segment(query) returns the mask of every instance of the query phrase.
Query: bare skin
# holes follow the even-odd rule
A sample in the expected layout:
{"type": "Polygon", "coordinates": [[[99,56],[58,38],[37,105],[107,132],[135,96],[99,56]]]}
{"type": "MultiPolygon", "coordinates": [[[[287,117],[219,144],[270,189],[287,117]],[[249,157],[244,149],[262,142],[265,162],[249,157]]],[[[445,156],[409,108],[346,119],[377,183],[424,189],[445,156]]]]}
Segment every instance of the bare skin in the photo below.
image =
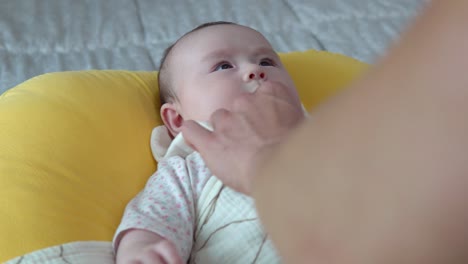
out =
{"type": "MultiPolygon", "coordinates": [[[[226,153],[240,151],[257,153],[258,157],[243,165],[239,162],[238,173],[219,169],[216,175],[224,181],[253,196],[256,200],[259,214],[286,263],[468,263],[468,202],[468,154],[468,119],[468,73],[468,30],[468,1],[433,1],[426,11],[415,23],[396,46],[361,80],[313,113],[313,119],[305,121],[291,133],[266,142],[263,146],[253,145],[253,149],[246,150],[247,146],[240,141],[216,140],[225,137],[247,137],[253,130],[258,135],[275,128],[274,124],[285,124],[288,117],[277,115],[279,121],[266,128],[245,121],[251,120],[247,112],[232,110],[228,119],[214,118],[214,126],[224,127],[228,121],[251,124],[249,128],[231,124],[229,134],[221,130],[208,134],[187,121],[183,133],[209,164],[216,164],[222,169],[223,159],[215,154],[218,144],[226,153]]],[[[261,97],[266,104],[276,107],[271,98],[261,97]]]]}
{"type": "Polygon", "coordinates": [[[165,239],[157,234],[143,230],[134,229],[127,232],[120,242],[119,249],[116,256],[116,263],[131,264],[183,264],[184,262],[177,252],[177,249],[169,240],[165,239]],[[133,252],[136,254],[127,254],[127,252],[133,252]]]}
{"type": "MultiPolygon", "coordinates": [[[[186,121],[183,127],[184,136],[188,142],[201,140],[207,143],[203,145],[203,154],[208,155],[207,164],[214,175],[223,175],[223,182],[238,191],[250,195],[252,187],[249,180],[238,181],[239,178],[248,179],[256,168],[244,165],[254,165],[258,162],[251,162],[264,157],[257,152],[261,151],[268,155],[270,149],[275,147],[286,135],[304,119],[304,115],[300,105],[295,96],[291,96],[281,83],[265,82],[259,87],[254,96],[247,94],[233,100],[232,112],[222,108],[212,115],[211,122],[216,133],[212,133],[204,129],[196,122],[186,121]],[[222,157],[223,162],[219,162],[218,157],[222,157]],[[216,142],[216,144],[209,143],[216,142]]],[[[195,146],[196,149],[201,146],[195,146]]]]}
{"type": "MultiPolygon", "coordinates": [[[[258,112],[260,118],[252,119],[248,122],[267,127],[274,125],[275,129],[268,132],[258,130],[253,133],[260,132],[257,137],[217,138],[228,140],[223,143],[228,145],[241,141],[252,146],[261,147],[269,142],[276,143],[292,125],[298,124],[302,116],[300,100],[291,78],[270,44],[260,33],[248,27],[237,25],[214,25],[194,31],[180,39],[174,47],[166,64],[171,65],[169,74],[173,77],[173,88],[178,100],[170,100],[161,106],[161,117],[170,134],[174,137],[180,132],[182,124],[188,119],[207,121],[215,110],[226,108],[230,109],[232,100],[236,102],[233,107],[238,110],[258,112]],[[258,89],[258,93],[271,100],[267,107],[251,102],[258,97],[247,96],[258,89]],[[282,117],[287,117],[286,123],[282,117]]],[[[177,264],[187,260],[188,256],[178,256],[181,247],[147,229],[134,229],[123,233],[117,238],[116,243],[120,243],[117,249],[117,263],[156,263],[177,264]]],[[[236,161],[235,156],[242,156],[246,159],[255,158],[260,155],[247,152],[250,148],[238,150],[237,154],[223,157],[236,161]]],[[[230,113],[218,111],[214,118],[227,119],[230,113]]],[[[230,131],[229,122],[224,126],[215,126],[216,131],[230,131]]],[[[228,164],[235,170],[246,162],[241,161],[228,164]]],[[[238,190],[247,191],[251,186],[238,185],[238,190]]],[[[243,171],[244,175],[250,174],[249,169],[243,171]]],[[[216,164],[209,164],[217,172],[216,164]]],[[[249,123],[244,123],[243,127],[248,129],[249,123]]]]}

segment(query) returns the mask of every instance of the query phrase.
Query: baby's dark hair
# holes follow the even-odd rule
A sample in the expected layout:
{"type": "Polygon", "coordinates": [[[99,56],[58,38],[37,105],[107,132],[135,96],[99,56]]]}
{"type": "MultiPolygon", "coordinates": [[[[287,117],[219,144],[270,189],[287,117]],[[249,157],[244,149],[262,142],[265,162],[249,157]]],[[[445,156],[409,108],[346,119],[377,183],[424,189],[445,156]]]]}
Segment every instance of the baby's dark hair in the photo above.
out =
{"type": "Polygon", "coordinates": [[[161,105],[168,102],[173,102],[177,100],[177,97],[171,84],[171,78],[169,72],[167,60],[171,52],[174,47],[181,39],[190,34],[201,29],[212,26],[219,25],[237,25],[236,23],[223,21],[217,21],[215,22],[210,22],[202,24],[193,29],[185,34],[172,44],[164,51],[163,56],[160,62],[158,78],[159,92],[160,99],[161,105]]]}

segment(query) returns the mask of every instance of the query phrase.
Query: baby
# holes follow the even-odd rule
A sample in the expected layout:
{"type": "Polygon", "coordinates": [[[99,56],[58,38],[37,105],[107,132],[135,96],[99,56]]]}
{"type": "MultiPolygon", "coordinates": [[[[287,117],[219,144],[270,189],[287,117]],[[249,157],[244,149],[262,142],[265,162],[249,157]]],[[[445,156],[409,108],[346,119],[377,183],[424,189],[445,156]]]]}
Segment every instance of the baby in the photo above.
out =
{"type": "Polygon", "coordinates": [[[269,42],[258,32],[248,27],[226,22],[215,22],[201,25],[183,36],[167,49],[162,60],[158,79],[162,104],[160,112],[165,126],[155,128],[152,133],[151,146],[154,155],[159,164],[158,169],[148,181],[144,189],[127,205],[122,221],[117,230],[113,242],[118,263],[279,263],[280,259],[258,220],[252,199],[224,186],[217,178],[212,175],[199,154],[186,145],[181,133],[181,126],[185,120],[196,120],[210,129],[208,122],[212,113],[221,108],[228,109],[234,99],[246,93],[253,93],[263,82],[274,81],[283,84],[296,99],[299,106],[300,102],[292,80],[269,42]]]}

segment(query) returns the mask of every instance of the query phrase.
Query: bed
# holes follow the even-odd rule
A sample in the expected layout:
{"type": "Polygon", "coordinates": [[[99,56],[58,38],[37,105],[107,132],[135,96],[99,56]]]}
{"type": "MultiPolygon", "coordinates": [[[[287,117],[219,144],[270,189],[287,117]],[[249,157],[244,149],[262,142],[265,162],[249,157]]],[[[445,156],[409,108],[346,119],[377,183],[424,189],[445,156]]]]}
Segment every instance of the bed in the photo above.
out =
{"type": "Polygon", "coordinates": [[[325,50],[346,55],[371,64],[381,54],[423,5],[424,0],[261,0],[257,1],[243,0],[236,1],[194,0],[115,0],[111,1],[99,0],[50,0],[38,1],[22,0],[8,1],[0,1],[0,94],[10,88],[31,77],[48,72],[95,69],[157,70],[163,50],[184,33],[203,22],[221,20],[233,21],[253,27],[263,33],[272,43],[276,50],[283,52],[312,49],[325,50]]]}

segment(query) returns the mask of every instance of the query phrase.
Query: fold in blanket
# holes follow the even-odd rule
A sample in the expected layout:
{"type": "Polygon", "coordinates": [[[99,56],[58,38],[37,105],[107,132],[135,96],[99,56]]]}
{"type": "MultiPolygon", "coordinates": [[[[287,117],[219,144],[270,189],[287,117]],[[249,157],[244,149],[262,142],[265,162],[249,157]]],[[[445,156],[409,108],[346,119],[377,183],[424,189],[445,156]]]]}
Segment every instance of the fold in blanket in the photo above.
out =
{"type": "Polygon", "coordinates": [[[7,264],[61,264],[65,263],[74,264],[88,264],[92,263],[107,264],[115,264],[114,256],[111,242],[89,241],[81,241],[75,242],[67,243],[35,251],[22,256],[17,257],[4,263],[7,264]]]}

